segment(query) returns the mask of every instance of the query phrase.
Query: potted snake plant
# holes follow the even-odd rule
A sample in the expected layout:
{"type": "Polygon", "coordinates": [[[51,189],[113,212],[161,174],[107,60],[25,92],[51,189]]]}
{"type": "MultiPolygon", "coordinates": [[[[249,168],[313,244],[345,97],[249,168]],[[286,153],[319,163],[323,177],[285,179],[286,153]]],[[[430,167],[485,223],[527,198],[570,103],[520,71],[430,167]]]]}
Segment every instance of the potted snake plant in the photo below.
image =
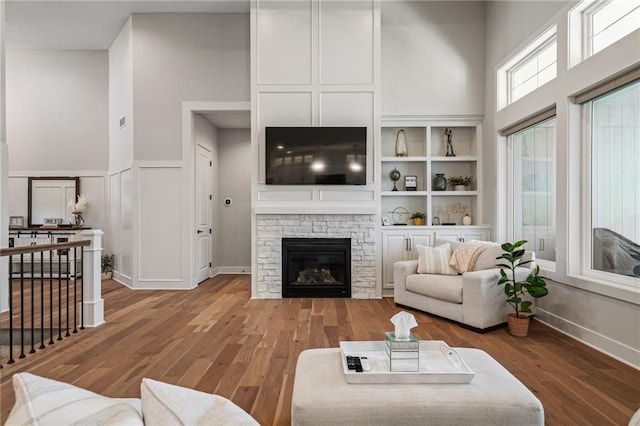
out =
{"type": "Polygon", "coordinates": [[[523,266],[532,262],[532,260],[522,261],[525,251],[522,247],[526,244],[527,240],[521,240],[514,243],[505,243],[500,246],[505,253],[496,258],[504,261],[496,265],[500,268],[500,277],[498,284],[503,285],[507,303],[513,307],[514,313],[508,314],[508,319],[509,333],[515,336],[524,337],[528,335],[528,331],[532,302],[524,298],[528,294],[534,298],[539,298],[547,295],[548,291],[545,280],[539,276],[540,269],[538,264],[525,280],[518,280],[516,277],[516,267],[523,266]]]}

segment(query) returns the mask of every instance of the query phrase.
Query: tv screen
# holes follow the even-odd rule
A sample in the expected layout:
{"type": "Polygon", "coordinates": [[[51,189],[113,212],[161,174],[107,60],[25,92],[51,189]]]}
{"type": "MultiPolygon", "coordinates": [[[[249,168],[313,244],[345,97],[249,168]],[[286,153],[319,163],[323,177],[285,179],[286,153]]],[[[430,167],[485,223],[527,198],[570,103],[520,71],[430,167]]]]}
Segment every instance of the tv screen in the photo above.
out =
{"type": "Polygon", "coordinates": [[[266,183],[276,185],[366,185],[366,127],[266,127],[265,131],[266,165],[266,183]]]}

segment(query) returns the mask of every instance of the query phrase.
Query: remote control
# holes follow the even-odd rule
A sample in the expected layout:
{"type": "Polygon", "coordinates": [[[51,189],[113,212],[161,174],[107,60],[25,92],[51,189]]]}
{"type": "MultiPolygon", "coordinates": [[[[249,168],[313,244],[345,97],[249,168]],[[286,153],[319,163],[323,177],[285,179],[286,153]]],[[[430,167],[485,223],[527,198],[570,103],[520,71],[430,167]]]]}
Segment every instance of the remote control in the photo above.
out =
{"type": "Polygon", "coordinates": [[[355,370],[356,368],[355,360],[353,356],[351,356],[347,355],[346,357],[348,369],[351,370],[355,370]]]}
{"type": "Polygon", "coordinates": [[[360,357],[360,361],[361,363],[362,369],[366,372],[370,371],[371,369],[370,363],[367,357],[360,357]]]}
{"type": "Polygon", "coordinates": [[[355,367],[355,371],[358,372],[363,372],[363,366],[362,366],[360,357],[354,357],[355,367]]]}

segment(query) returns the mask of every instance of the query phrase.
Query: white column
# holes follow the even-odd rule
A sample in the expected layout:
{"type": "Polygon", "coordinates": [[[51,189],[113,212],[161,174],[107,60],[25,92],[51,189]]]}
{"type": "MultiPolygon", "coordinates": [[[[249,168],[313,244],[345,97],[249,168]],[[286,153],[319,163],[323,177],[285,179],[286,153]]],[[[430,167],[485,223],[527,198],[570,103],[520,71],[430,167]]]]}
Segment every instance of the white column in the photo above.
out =
{"type": "MultiPolygon", "coordinates": [[[[8,147],[6,143],[6,128],[5,123],[6,119],[5,108],[5,39],[4,35],[5,31],[5,4],[4,0],[0,0],[0,246],[4,247],[8,246],[8,183],[8,147]]],[[[2,257],[0,260],[0,312],[8,311],[8,257],[2,257]]]]}
{"type": "Polygon", "coordinates": [[[84,323],[84,327],[96,327],[104,323],[104,301],[101,297],[101,269],[102,239],[103,231],[99,230],[86,230],[81,233],[81,240],[91,240],[91,245],[83,249],[83,299],[82,304],[84,323]]]}

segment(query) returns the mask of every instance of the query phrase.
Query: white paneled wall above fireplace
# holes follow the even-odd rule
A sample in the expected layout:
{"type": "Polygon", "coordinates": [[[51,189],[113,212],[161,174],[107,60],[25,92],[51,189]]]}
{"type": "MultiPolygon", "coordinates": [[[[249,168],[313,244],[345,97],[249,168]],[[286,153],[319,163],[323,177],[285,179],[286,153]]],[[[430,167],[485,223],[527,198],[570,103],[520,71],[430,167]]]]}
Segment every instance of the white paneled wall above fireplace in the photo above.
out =
{"type": "MultiPolygon", "coordinates": [[[[253,246],[252,269],[258,272],[252,276],[252,296],[260,298],[281,297],[271,274],[265,274],[257,263],[264,261],[264,249],[256,248],[265,215],[313,215],[325,222],[340,226],[343,215],[368,217],[373,231],[376,208],[374,180],[374,150],[379,126],[380,58],[380,3],[375,1],[345,1],[321,0],[279,1],[259,0],[252,3],[251,11],[252,69],[252,159],[253,163],[252,194],[253,217],[252,236],[253,246]],[[265,152],[264,129],[270,126],[350,126],[367,128],[367,176],[365,185],[298,185],[278,186],[265,184],[265,152]]],[[[353,297],[377,297],[380,293],[376,291],[376,268],[371,266],[367,290],[354,290],[353,297]]],[[[376,257],[375,245],[372,241],[370,256],[376,257]]]]}

